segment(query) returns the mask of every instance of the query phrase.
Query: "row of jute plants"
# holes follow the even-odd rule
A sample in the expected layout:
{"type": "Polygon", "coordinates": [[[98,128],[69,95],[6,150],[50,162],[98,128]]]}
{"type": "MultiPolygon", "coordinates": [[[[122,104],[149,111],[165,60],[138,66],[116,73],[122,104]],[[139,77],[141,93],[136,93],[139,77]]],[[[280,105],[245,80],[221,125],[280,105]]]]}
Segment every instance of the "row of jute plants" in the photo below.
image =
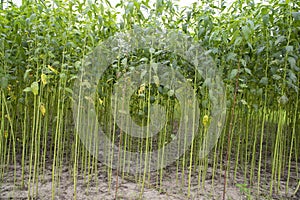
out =
{"type": "MultiPolygon", "coordinates": [[[[291,188],[296,192],[295,185],[299,181],[300,125],[299,99],[300,71],[299,64],[300,4],[294,1],[279,1],[273,0],[266,4],[249,1],[237,1],[228,7],[223,0],[216,4],[212,1],[194,3],[190,7],[180,8],[174,2],[161,0],[154,2],[132,0],[134,1],[121,1],[115,7],[122,11],[120,15],[108,1],[93,2],[79,1],[23,1],[21,8],[12,5],[0,11],[1,36],[0,101],[0,155],[1,185],[11,165],[14,165],[14,180],[16,185],[28,186],[28,197],[38,196],[38,182],[43,180],[47,166],[51,165],[52,175],[52,197],[54,198],[58,191],[63,167],[68,167],[74,183],[74,194],[76,199],[76,185],[79,175],[83,176],[87,184],[98,178],[98,160],[87,151],[76,133],[72,110],[74,82],[81,67],[81,59],[90,52],[100,43],[116,33],[133,29],[137,26],[142,28],[153,27],[159,29],[175,29],[193,37],[214,60],[222,75],[226,90],[227,110],[225,125],[220,138],[211,153],[203,159],[199,159],[198,153],[202,146],[201,135],[205,133],[209,124],[209,111],[211,104],[208,97],[208,92],[201,79],[194,82],[195,92],[202,103],[200,109],[207,111],[201,113],[197,135],[191,147],[186,147],[185,153],[176,162],[177,171],[176,183],[187,189],[189,197],[192,176],[198,176],[199,189],[204,185],[208,167],[212,166],[213,184],[216,176],[225,177],[224,193],[230,170],[234,171],[234,181],[239,171],[244,174],[244,182],[238,185],[255,190],[257,195],[265,188],[271,196],[285,189],[288,194],[291,188]],[[22,177],[16,177],[16,171],[21,166],[22,177]],[[188,170],[187,177],[180,171],[188,170]],[[285,188],[280,184],[285,179],[285,188]],[[218,170],[225,171],[220,176],[218,170]],[[184,185],[187,178],[188,186],[184,185]]],[[[141,125],[149,121],[147,108],[156,97],[166,109],[169,122],[155,140],[133,138],[125,134],[121,138],[115,127],[110,125],[114,122],[110,112],[112,89],[120,73],[124,73],[123,60],[129,59],[132,66],[139,61],[155,59],[162,61],[178,60],[179,69],[182,74],[192,79],[196,77],[190,70],[189,64],[170,54],[157,54],[155,58],[150,58],[142,52],[130,58],[119,58],[118,62],[104,73],[104,79],[99,82],[98,115],[104,129],[111,133],[111,140],[117,144],[123,144],[122,148],[134,151],[149,151],[153,148],[161,148],[174,137],[175,125],[179,115],[178,102],[167,90],[151,85],[140,87],[131,100],[131,113],[136,122],[141,125]]],[[[142,185],[141,194],[151,174],[146,170],[142,173],[136,173],[134,180],[142,185]]],[[[113,169],[107,167],[106,171],[110,190],[112,187],[113,169]]],[[[158,188],[163,181],[164,169],[159,169],[156,181],[158,188]]],[[[126,178],[126,173],[118,173],[122,178],[126,178]]]]}

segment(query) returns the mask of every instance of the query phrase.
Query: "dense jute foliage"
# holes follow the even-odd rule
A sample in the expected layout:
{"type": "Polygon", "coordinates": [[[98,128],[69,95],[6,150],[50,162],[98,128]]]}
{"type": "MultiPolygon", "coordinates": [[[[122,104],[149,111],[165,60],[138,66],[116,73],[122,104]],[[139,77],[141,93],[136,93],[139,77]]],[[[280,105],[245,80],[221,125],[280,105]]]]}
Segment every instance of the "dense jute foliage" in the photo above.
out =
{"type": "MultiPolygon", "coordinates": [[[[299,180],[300,130],[300,102],[299,98],[300,76],[300,41],[300,2],[271,0],[268,4],[258,3],[248,0],[239,0],[227,8],[222,0],[217,4],[209,0],[193,4],[189,7],[179,9],[175,2],[159,0],[153,5],[146,1],[134,0],[117,4],[120,14],[107,1],[83,2],[75,1],[37,1],[33,4],[25,0],[20,8],[12,5],[0,11],[0,92],[0,180],[12,165],[22,167],[22,177],[15,177],[15,182],[28,186],[29,196],[37,194],[38,188],[35,184],[42,179],[46,165],[52,165],[52,185],[58,184],[62,166],[67,164],[72,172],[75,186],[78,174],[86,176],[97,175],[97,159],[88,153],[76,135],[72,110],[72,89],[81,65],[81,59],[90,52],[100,43],[116,33],[138,27],[145,28],[174,29],[192,36],[215,61],[222,74],[227,96],[227,117],[223,132],[211,154],[204,159],[199,159],[197,153],[201,145],[201,134],[204,134],[209,122],[210,103],[205,80],[198,78],[193,87],[201,103],[201,112],[199,133],[192,145],[177,162],[177,170],[189,169],[188,177],[197,171],[197,166],[206,166],[199,172],[199,183],[209,164],[213,169],[213,175],[218,168],[227,172],[231,169],[243,172],[246,179],[245,185],[252,184],[259,191],[266,181],[271,183],[268,188],[270,195],[281,190],[280,181],[285,179],[287,192],[290,185],[290,173],[292,169],[292,163],[296,163],[296,175],[299,180]],[[262,176],[267,170],[271,171],[271,177],[262,176]]],[[[142,51],[134,56],[116,58],[118,62],[112,64],[99,84],[99,95],[97,101],[100,120],[105,130],[112,132],[111,140],[118,144],[120,139],[126,148],[132,151],[143,150],[151,144],[155,148],[160,148],[172,139],[178,115],[177,101],[167,89],[153,85],[140,87],[131,100],[131,112],[136,122],[142,125],[147,122],[147,104],[158,97],[160,104],[166,107],[169,122],[156,140],[136,139],[125,135],[118,139],[116,129],[111,130],[112,116],[108,111],[113,85],[121,74],[127,71],[121,63],[128,62],[133,67],[142,62],[146,62],[150,55],[142,51]]],[[[176,62],[179,71],[191,80],[196,76],[188,62],[170,54],[160,51],[152,58],[168,64],[176,62]]],[[[145,175],[137,173],[138,179],[144,188],[145,175]]],[[[158,182],[163,180],[163,169],[158,172],[158,182]]],[[[108,177],[112,177],[112,169],[107,168],[108,177]]],[[[53,186],[53,197],[56,192],[53,186]]]]}

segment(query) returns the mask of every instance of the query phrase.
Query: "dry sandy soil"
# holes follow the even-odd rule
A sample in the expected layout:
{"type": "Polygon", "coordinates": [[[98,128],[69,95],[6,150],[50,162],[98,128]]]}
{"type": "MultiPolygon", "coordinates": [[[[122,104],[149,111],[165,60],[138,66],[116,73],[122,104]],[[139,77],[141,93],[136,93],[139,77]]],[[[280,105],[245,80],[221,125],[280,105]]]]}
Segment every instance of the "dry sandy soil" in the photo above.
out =
{"type": "MultiPolygon", "coordinates": [[[[164,171],[162,184],[159,187],[156,183],[157,174],[153,172],[145,185],[143,192],[142,185],[135,181],[133,176],[124,178],[118,177],[118,188],[117,199],[126,199],[130,200],[141,199],[158,199],[169,200],[194,199],[200,200],[203,199],[222,199],[223,189],[223,172],[217,172],[212,182],[212,169],[209,167],[206,174],[204,187],[199,186],[197,173],[191,177],[191,194],[189,198],[187,197],[188,189],[188,170],[184,171],[184,179],[182,171],[178,171],[178,180],[176,184],[176,166],[172,166],[165,169],[164,171]]],[[[10,165],[0,183],[0,199],[27,199],[29,195],[31,199],[52,199],[52,173],[51,164],[49,163],[43,178],[40,176],[38,183],[35,187],[31,186],[32,189],[38,187],[38,194],[32,195],[28,194],[29,189],[26,183],[24,188],[20,188],[21,173],[21,169],[20,165],[17,166],[16,175],[16,182],[14,185],[14,167],[10,165]]],[[[285,180],[282,181],[280,191],[276,192],[270,198],[269,194],[268,181],[263,180],[259,196],[257,193],[257,189],[256,185],[251,186],[248,184],[241,189],[237,184],[246,182],[243,174],[237,173],[237,179],[233,182],[233,170],[228,175],[228,182],[226,195],[226,199],[231,199],[235,200],[244,199],[300,199],[300,192],[293,194],[297,185],[297,180],[295,174],[291,174],[291,185],[287,194],[285,194],[285,180]]],[[[117,179],[117,175],[116,171],[112,171],[112,178],[109,179],[104,167],[99,162],[99,169],[97,174],[93,175],[88,185],[83,177],[78,175],[76,187],[76,195],[77,199],[104,199],[108,200],[115,199],[115,195],[117,179]]],[[[66,167],[62,167],[59,184],[56,184],[54,199],[74,199],[74,188],[72,172],[66,167]]],[[[28,178],[28,167],[25,174],[28,178]]]]}

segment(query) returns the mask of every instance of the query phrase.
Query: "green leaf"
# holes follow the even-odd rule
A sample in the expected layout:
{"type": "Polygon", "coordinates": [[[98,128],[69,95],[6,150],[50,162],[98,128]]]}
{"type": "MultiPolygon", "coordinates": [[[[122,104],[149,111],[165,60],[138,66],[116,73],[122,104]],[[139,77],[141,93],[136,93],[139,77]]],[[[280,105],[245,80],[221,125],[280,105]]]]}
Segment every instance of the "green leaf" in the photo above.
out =
{"type": "Polygon", "coordinates": [[[8,84],[8,77],[7,76],[3,76],[2,78],[1,76],[0,85],[2,89],[3,89],[7,88],[8,84]]]}
{"type": "Polygon", "coordinates": [[[244,105],[248,105],[247,101],[243,99],[241,99],[240,102],[244,105]]]}
{"type": "Polygon", "coordinates": [[[284,105],[287,103],[289,99],[284,95],[283,95],[279,98],[278,102],[279,104],[284,105]]]}
{"type": "Polygon", "coordinates": [[[296,77],[295,72],[294,74],[292,70],[289,70],[288,75],[290,80],[294,83],[298,82],[297,81],[297,75],[296,77]]]}
{"type": "Polygon", "coordinates": [[[159,77],[155,75],[154,74],[153,79],[154,83],[158,86],[160,85],[159,77]]]}
{"type": "Polygon", "coordinates": [[[125,12],[127,13],[125,14],[129,14],[133,12],[134,4],[133,2],[129,2],[128,4],[125,12]]]}
{"type": "Polygon", "coordinates": [[[147,71],[145,68],[141,73],[140,77],[141,81],[145,75],[146,75],[147,71]]]}
{"type": "Polygon", "coordinates": [[[233,44],[236,40],[237,36],[238,38],[240,34],[240,32],[241,31],[237,30],[232,34],[232,40],[231,38],[230,44],[233,44]]]}
{"type": "Polygon", "coordinates": [[[67,87],[63,88],[65,89],[65,91],[71,94],[73,94],[73,90],[67,87]]]}
{"type": "Polygon", "coordinates": [[[151,66],[154,72],[157,73],[158,65],[157,63],[152,63],[151,66]]]}
{"type": "Polygon", "coordinates": [[[287,52],[292,52],[293,50],[293,46],[287,46],[285,47],[287,52]]]}
{"type": "Polygon", "coordinates": [[[249,40],[250,32],[250,30],[248,26],[243,26],[242,28],[242,32],[246,40],[249,40]]]}
{"type": "Polygon", "coordinates": [[[235,40],[234,45],[236,46],[240,45],[242,41],[242,37],[237,37],[235,40]]]}
{"type": "Polygon", "coordinates": [[[229,77],[229,79],[233,79],[238,73],[238,69],[233,69],[230,74],[229,77]]]}
{"type": "Polygon", "coordinates": [[[268,78],[267,77],[263,77],[260,81],[259,83],[265,85],[269,84],[268,83],[268,78]]]}
{"type": "Polygon", "coordinates": [[[247,85],[243,83],[241,85],[240,83],[240,88],[248,88],[248,85],[247,85]]]}
{"type": "Polygon", "coordinates": [[[39,86],[37,82],[33,82],[31,85],[31,91],[32,91],[34,95],[38,95],[39,90],[39,86]]]}
{"type": "Polygon", "coordinates": [[[232,60],[235,61],[236,59],[237,54],[232,52],[230,52],[227,56],[226,60],[228,61],[232,60]]]}
{"type": "Polygon", "coordinates": [[[242,66],[246,67],[246,63],[247,64],[245,60],[244,59],[240,59],[240,61],[242,65],[242,66]]]}
{"type": "Polygon", "coordinates": [[[148,60],[148,58],[144,57],[139,60],[141,62],[147,62],[148,60]]]}
{"type": "Polygon", "coordinates": [[[249,74],[250,75],[252,75],[252,73],[250,69],[249,68],[245,68],[245,72],[249,74]]]}
{"type": "Polygon", "coordinates": [[[295,58],[291,57],[288,57],[288,61],[291,67],[291,68],[296,70],[297,69],[296,62],[295,58]]]}
{"type": "Polygon", "coordinates": [[[263,21],[263,24],[266,25],[269,23],[269,14],[267,14],[262,17],[263,21]]]}
{"type": "Polygon", "coordinates": [[[26,81],[28,77],[30,71],[31,73],[32,69],[27,69],[25,72],[23,77],[24,81],[26,81]]]}
{"type": "Polygon", "coordinates": [[[252,52],[253,50],[253,48],[251,43],[249,42],[247,42],[247,44],[251,50],[252,52]]]}
{"type": "Polygon", "coordinates": [[[32,91],[31,87],[27,87],[22,91],[27,92],[31,92],[32,91]]]}
{"type": "Polygon", "coordinates": [[[275,42],[275,45],[279,45],[277,44],[284,42],[286,38],[284,37],[286,36],[279,36],[275,42]]]}
{"type": "Polygon", "coordinates": [[[249,28],[252,32],[255,28],[255,26],[253,21],[251,20],[247,20],[247,21],[250,26],[249,28]]]}
{"type": "Polygon", "coordinates": [[[203,86],[211,87],[212,82],[211,84],[211,78],[206,78],[204,82],[203,81],[203,86]]]}
{"type": "Polygon", "coordinates": [[[266,46],[261,47],[257,49],[257,54],[260,54],[262,52],[264,52],[262,51],[266,48],[265,47],[266,46]]]}
{"type": "Polygon", "coordinates": [[[175,90],[170,90],[168,91],[168,95],[169,97],[173,96],[175,92],[173,91],[175,90]]]}
{"type": "Polygon", "coordinates": [[[292,15],[295,20],[296,21],[300,21],[300,12],[292,12],[292,15]]]}
{"type": "Polygon", "coordinates": [[[257,95],[261,96],[263,94],[263,90],[264,89],[260,88],[257,90],[257,95]]]}
{"type": "Polygon", "coordinates": [[[271,77],[275,80],[280,80],[281,78],[282,77],[276,74],[275,74],[271,77]]]}
{"type": "Polygon", "coordinates": [[[155,53],[155,49],[151,47],[149,50],[149,51],[151,54],[155,53]]]}

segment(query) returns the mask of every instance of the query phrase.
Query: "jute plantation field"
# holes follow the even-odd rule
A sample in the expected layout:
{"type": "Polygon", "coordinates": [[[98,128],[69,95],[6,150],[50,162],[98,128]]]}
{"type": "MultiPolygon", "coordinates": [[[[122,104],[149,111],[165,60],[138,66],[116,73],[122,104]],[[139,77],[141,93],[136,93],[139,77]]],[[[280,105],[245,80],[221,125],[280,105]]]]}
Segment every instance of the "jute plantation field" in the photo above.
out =
{"type": "Polygon", "coordinates": [[[4,8],[1,0],[0,22],[0,199],[205,199],[300,199],[300,103],[299,98],[300,76],[300,3],[292,0],[260,2],[248,0],[237,0],[230,4],[226,1],[198,1],[188,7],[179,7],[177,1],[163,0],[152,1],[144,0],[121,1],[113,7],[108,0],[92,1],[79,1],[25,0],[20,7],[11,4],[4,8]]]}

